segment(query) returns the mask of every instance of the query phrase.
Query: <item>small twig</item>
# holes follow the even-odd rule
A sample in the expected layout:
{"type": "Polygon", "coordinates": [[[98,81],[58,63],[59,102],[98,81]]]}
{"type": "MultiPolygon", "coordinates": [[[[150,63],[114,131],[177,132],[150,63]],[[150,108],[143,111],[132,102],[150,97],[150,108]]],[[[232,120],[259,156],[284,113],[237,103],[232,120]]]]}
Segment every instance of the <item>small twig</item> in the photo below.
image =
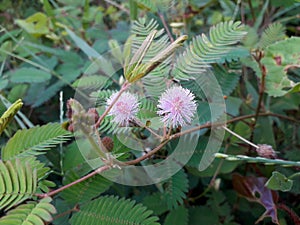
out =
{"type": "MultiPolygon", "coordinates": [[[[210,128],[213,126],[216,127],[224,126],[224,123],[205,123],[207,124],[200,125],[190,129],[174,134],[170,136],[170,139],[178,138],[179,137],[186,134],[201,130],[201,129],[210,128]]],[[[300,121],[294,119],[286,116],[274,113],[268,112],[264,113],[259,113],[259,116],[272,116],[288,120],[299,124],[300,122],[300,121]]],[[[249,114],[251,115],[247,115],[234,118],[226,121],[226,124],[229,124],[247,119],[254,118],[255,116],[255,114],[249,114]]]]}
{"type": "Polygon", "coordinates": [[[136,159],[129,161],[125,162],[126,165],[134,165],[150,157],[160,150],[163,146],[169,142],[169,140],[165,139],[167,140],[162,141],[157,147],[150,151],[146,154],[136,159]]]}
{"type": "Polygon", "coordinates": [[[285,205],[286,204],[279,203],[278,205],[277,203],[277,208],[278,208],[285,211],[293,221],[295,225],[300,225],[300,217],[293,211],[294,210],[290,208],[285,205]]]}
{"type": "Polygon", "coordinates": [[[162,13],[158,13],[158,14],[165,29],[171,42],[174,42],[174,39],[170,31],[166,22],[163,14],[162,13]]]}
{"type": "Polygon", "coordinates": [[[258,64],[261,71],[262,75],[259,88],[259,97],[257,106],[255,115],[254,128],[256,123],[256,122],[258,118],[259,114],[262,104],[263,96],[265,89],[266,70],[266,69],[262,63],[260,61],[262,53],[260,51],[258,57],[254,57],[258,64]]]}
{"type": "Polygon", "coordinates": [[[83,181],[88,179],[89,178],[94,176],[95,175],[107,170],[111,168],[110,166],[105,165],[86,175],[77,180],[74,181],[70,183],[55,190],[51,191],[47,193],[41,194],[37,194],[35,195],[41,198],[44,198],[52,196],[62,191],[83,181]]]}
{"type": "MultiPolygon", "coordinates": [[[[259,115],[262,105],[263,101],[263,97],[265,89],[265,84],[266,74],[267,72],[265,67],[261,62],[261,58],[263,57],[263,53],[261,51],[257,51],[255,55],[253,57],[259,66],[261,73],[261,79],[258,79],[259,91],[259,97],[256,109],[254,120],[250,127],[251,131],[250,141],[253,141],[254,137],[254,130],[256,126],[259,115]]],[[[250,148],[249,149],[250,151],[250,148]]]]}
{"type": "Polygon", "coordinates": [[[118,8],[123,11],[129,15],[130,15],[130,11],[123,6],[111,0],[103,0],[106,2],[109,4],[110,4],[118,8]]]}
{"type": "Polygon", "coordinates": [[[67,215],[73,212],[77,212],[79,211],[79,207],[80,206],[76,205],[71,209],[67,210],[53,217],[53,220],[50,222],[45,224],[49,224],[55,220],[67,215]]]}
{"type": "Polygon", "coordinates": [[[296,173],[295,173],[288,177],[288,179],[293,179],[295,177],[300,176],[300,172],[296,173]]]}
{"type": "Polygon", "coordinates": [[[137,118],[133,121],[142,128],[145,128],[147,130],[156,137],[161,140],[162,139],[164,138],[162,136],[158,134],[153,130],[149,127],[144,124],[139,120],[137,118]]]}
{"type": "Polygon", "coordinates": [[[229,129],[225,126],[222,126],[225,130],[241,140],[250,145],[258,149],[259,147],[253,143],[242,137],[229,129]]]}
{"type": "MultiPolygon", "coordinates": [[[[219,126],[224,126],[224,123],[216,123],[214,124],[208,123],[185,131],[171,135],[168,139],[163,140],[158,146],[146,154],[136,159],[130,161],[124,162],[122,162],[122,166],[127,165],[134,165],[150,157],[156,153],[171,140],[179,137],[186,134],[201,130],[201,129],[214,127],[219,126]]],[[[36,194],[37,197],[43,198],[47,197],[52,196],[64,190],[85,180],[97,174],[107,170],[111,168],[111,166],[107,165],[101,167],[81,178],[73,182],[48,193],[40,194],[36,194]]],[[[269,113],[262,113],[258,115],[261,116],[274,116],[285,119],[295,122],[300,123],[299,121],[293,119],[279,114],[269,113]]],[[[250,114],[252,115],[247,115],[234,118],[225,122],[228,124],[239,121],[247,119],[252,118],[256,115],[254,114],[250,114]]],[[[284,163],[289,164],[293,163],[294,166],[295,162],[289,162],[281,160],[283,164],[284,163]]],[[[242,159],[246,159],[244,155],[242,159]]],[[[264,160],[262,159],[256,159],[259,160],[264,160]]]]}

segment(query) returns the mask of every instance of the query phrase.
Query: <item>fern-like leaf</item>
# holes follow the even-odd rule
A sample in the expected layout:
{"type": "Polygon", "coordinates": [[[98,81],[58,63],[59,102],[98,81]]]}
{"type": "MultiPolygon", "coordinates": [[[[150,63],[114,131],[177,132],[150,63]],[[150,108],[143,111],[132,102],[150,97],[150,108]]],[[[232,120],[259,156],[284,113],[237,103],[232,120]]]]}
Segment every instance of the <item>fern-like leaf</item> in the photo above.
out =
{"type": "Polygon", "coordinates": [[[1,117],[0,120],[0,136],[1,134],[9,123],[13,118],[22,106],[23,104],[21,100],[19,99],[8,108],[1,117]]]}
{"type": "Polygon", "coordinates": [[[76,80],[72,85],[74,88],[89,89],[101,89],[106,88],[109,80],[108,77],[103,76],[99,75],[90,75],[92,76],[87,76],[81,77],[81,78],[76,80]]]}
{"type": "Polygon", "coordinates": [[[41,127],[37,126],[29,129],[20,130],[10,139],[6,145],[2,150],[2,159],[5,160],[42,154],[46,151],[53,147],[70,139],[71,133],[63,129],[60,124],[56,123],[50,123],[41,127]]]}
{"type": "Polygon", "coordinates": [[[156,111],[157,111],[157,107],[155,103],[155,101],[148,99],[145,98],[140,100],[140,109],[138,113],[138,118],[143,119],[152,118],[156,116],[157,116],[156,111]]]}
{"type": "Polygon", "coordinates": [[[159,192],[156,192],[155,194],[149,195],[144,198],[142,203],[149,209],[153,211],[155,215],[160,215],[168,211],[168,207],[166,201],[165,203],[163,195],[159,192]]]}
{"type": "Polygon", "coordinates": [[[31,197],[35,193],[37,185],[37,174],[35,169],[33,170],[28,163],[19,161],[21,160],[17,160],[4,162],[0,160],[0,209],[8,209],[17,204],[31,197]]]}
{"type": "MultiPolygon", "coordinates": [[[[157,96],[165,90],[166,86],[165,78],[168,76],[169,70],[169,66],[171,57],[169,57],[161,64],[147,75],[148,76],[143,77],[141,82],[144,87],[145,92],[145,96],[157,96]]],[[[135,21],[132,27],[131,32],[135,36],[132,41],[132,49],[133,53],[136,52],[146,38],[153,30],[157,30],[159,25],[156,20],[152,19],[146,23],[146,19],[140,18],[139,20],[135,21]]],[[[159,29],[157,32],[154,40],[148,50],[144,58],[144,62],[148,63],[147,62],[156,56],[162,51],[167,48],[170,44],[168,36],[166,35],[164,29],[159,29]]]]}
{"type": "Polygon", "coordinates": [[[174,5],[175,1],[173,0],[136,0],[137,3],[141,6],[142,6],[150,11],[155,13],[156,12],[160,11],[161,12],[167,11],[168,9],[174,5]]]}
{"type": "Polygon", "coordinates": [[[273,23],[275,24],[270,24],[264,31],[262,35],[258,46],[263,49],[264,49],[270,45],[275,43],[276,42],[284,39],[285,37],[285,29],[283,25],[279,23],[273,23]]]}
{"type": "Polygon", "coordinates": [[[189,79],[193,79],[195,75],[198,75],[205,72],[209,66],[209,64],[222,62],[226,58],[226,54],[234,49],[234,45],[238,43],[244,37],[246,33],[243,27],[240,22],[227,21],[218,24],[210,29],[209,38],[204,34],[196,36],[192,41],[189,47],[182,55],[178,57],[174,71],[174,77],[179,80],[189,79]]]}
{"type": "Polygon", "coordinates": [[[179,206],[179,207],[173,210],[167,215],[165,220],[164,225],[170,225],[177,224],[184,225],[188,225],[188,209],[183,206],[179,206]]]}
{"type": "Polygon", "coordinates": [[[91,96],[93,103],[94,101],[96,106],[101,106],[106,105],[106,102],[109,97],[113,94],[117,92],[114,90],[108,89],[106,90],[100,90],[96,92],[92,92],[90,95],[90,98],[91,96]]]}
{"type": "Polygon", "coordinates": [[[131,128],[129,127],[122,127],[118,125],[118,124],[114,122],[112,116],[106,116],[101,124],[99,128],[99,130],[101,133],[112,134],[118,134],[123,133],[130,132],[131,128]]]}
{"type": "Polygon", "coordinates": [[[80,211],[73,216],[70,221],[71,224],[90,225],[108,225],[106,224],[115,225],[125,224],[154,225],[160,225],[157,221],[159,217],[151,216],[152,211],[147,210],[147,208],[140,204],[135,204],[135,201],[127,200],[112,196],[104,196],[92,201],[91,203],[81,207],[80,211]]]}
{"type": "Polygon", "coordinates": [[[56,210],[53,205],[50,204],[51,200],[51,198],[45,198],[38,202],[29,202],[25,204],[23,204],[12,210],[7,213],[7,215],[3,216],[0,220],[0,224],[3,225],[41,225],[46,224],[43,222],[48,222],[52,221],[52,214],[56,213],[56,210]]]}
{"type": "MultiPolygon", "coordinates": [[[[106,191],[112,184],[113,183],[100,175],[97,175],[90,178],[71,187],[62,192],[62,197],[71,205],[78,203],[82,203],[88,201],[106,191]]],[[[63,182],[64,186],[65,185],[79,179],[80,177],[75,170],[70,170],[65,176],[63,182]]]]}
{"type": "Polygon", "coordinates": [[[164,190],[164,194],[165,200],[167,203],[169,209],[176,208],[178,205],[183,203],[183,199],[186,197],[186,193],[188,190],[188,181],[187,176],[182,169],[180,171],[171,177],[167,182],[164,190]]]}

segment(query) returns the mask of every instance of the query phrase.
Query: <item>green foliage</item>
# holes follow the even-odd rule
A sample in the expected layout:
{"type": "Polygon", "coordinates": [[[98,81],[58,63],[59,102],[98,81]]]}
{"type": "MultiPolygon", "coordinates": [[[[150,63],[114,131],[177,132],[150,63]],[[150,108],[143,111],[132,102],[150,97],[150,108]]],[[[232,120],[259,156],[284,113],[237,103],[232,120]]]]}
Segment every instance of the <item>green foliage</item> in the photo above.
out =
{"type": "Polygon", "coordinates": [[[4,225],[18,224],[23,225],[31,224],[32,225],[42,225],[46,223],[44,222],[48,222],[52,221],[52,214],[56,213],[56,210],[53,205],[49,203],[53,200],[50,198],[45,198],[37,202],[30,201],[25,204],[20,205],[14,209],[8,212],[4,217],[0,218],[0,223],[4,225]]]}
{"type": "Polygon", "coordinates": [[[188,49],[177,59],[174,73],[174,77],[179,80],[184,79],[192,79],[198,74],[202,73],[202,74],[206,71],[210,64],[215,63],[222,62],[227,59],[226,57],[227,53],[231,51],[235,48],[234,45],[241,41],[246,34],[243,27],[240,22],[229,21],[229,22],[220,23],[214,27],[210,28],[209,37],[204,34],[195,37],[192,41],[188,49]]]}
{"type": "Polygon", "coordinates": [[[140,204],[135,204],[135,201],[126,200],[123,198],[119,199],[118,197],[110,196],[104,196],[90,202],[90,204],[83,206],[78,213],[73,216],[70,221],[71,224],[94,225],[107,225],[105,224],[117,225],[121,223],[133,224],[150,225],[159,225],[158,221],[157,223],[158,218],[154,216],[151,216],[152,212],[145,207],[140,204]]]}
{"type": "Polygon", "coordinates": [[[294,67],[298,67],[299,63],[299,54],[300,56],[299,50],[296,46],[300,46],[300,38],[296,37],[291,38],[278,42],[267,47],[264,58],[263,57],[262,62],[265,66],[267,71],[266,86],[266,90],[269,95],[276,97],[284,95],[290,92],[299,92],[300,84],[299,82],[294,82],[293,80],[289,79],[287,75],[288,69],[294,67]]]}
{"type": "MultiPolygon", "coordinates": [[[[112,185],[112,182],[99,175],[90,178],[86,180],[85,181],[75,185],[68,189],[62,192],[62,196],[70,205],[74,205],[80,203],[85,203],[104,192],[112,185]]],[[[80,178],[76,170],[71,170],[66,173],[63,182],[64,185],[68,184],[80,178]]]]}
{"type": "Polygon", "coordinates": [[[293,181],[289,179],[285,176],[279,172],[275,171],[271,173],[273,174],[272,175],[267,182],[266,185],[269,189],[274,190],[286,191],[290,191],[293,185],[293,181]]]}
{"type": "Polygon", "coordinates": [[[37,174],[36,169],[33,169],[30,164],[19,160],[12,161],[5,161],[7,162],[0,161],[0,172],[1,176],[0,177],[1,181],[0,194],[0,209],[4,209],[8,210],[15,205],[20,203],[29,198],[35,193],[37,186],[37,174]]]}
{"type": "Polygon", "coordinates": [[[171,211],[167,216],[165,220],[164,225],[171,225],[175,224],[188,225],[188,211],[185,207],[181,206],[179,206],[179,207],[171,211]]]}
{"type": "Polygon", "coordinates": [[[164,185],[164,197],[165,201],[167,204],[169,209],[176,208],[178,205],[183,203],[183,199],[186,197],[186,193],[188,189],[188,182],[187,175],[183,172],[185,171],[181,170],[178,172],[169,179],[164,185]]]}
{"type": "MultiPolygon", "coordinates": [[[[180,224],[196,225],[200,224],[251,225],[255,223],[298,224],[300,209],[296,197],[300,192],[300,181],[296,170],[300,166],[299,149],[299,92],[300,88],[298,14],[300,3],[292,0],[218,1],[203,0],[177,1],[172,0],[84,1],[75,0],[41,1],[17,0],[14,5],[9,0],[4,0],[0,7],[0,93],[0,134],[1,159],[0,164],[0,224],[51,224],[55,225],[84,224],[180,224]],[[126,91],[137,94],[139,102],[138,121],[130,121],[129,126],[119,126],[112,121],[113,116],[105,116],[98,129],[100,137],[94,129],[93,121],[86,127],[94,143],[75,133],[76,141],[70,132],[74,127],[73,112],[65,102],[70,98],[76,98],[82,107],[77,115],[80,119],[86,119],[90,107],[90,114],[101,116],[107,108],[106,101],[114,93],[118,92],[126,80],[130,82],[126,91]],[[165,126],[157,114],[158,99],[165,90],[172,85],[179,85],[190,90],[195,96],[198,118],[191,126],[207,127],[184,135],[189,126],[170,129],[165,126]],[[154,149],[155,154],[130,167],[159,166],[166,159],[171,159],[180,170],[166,180],[147,186],[131,186],[114,183],[107,178],[140,180],[144,178],[127,173],[124,162],[143,156],[154,149]],[[210,124],[227,117],[227,128],[252,143],[252,147],[231,132],[211,140],[211,133],[222,128],[223,122],[211,130],[210,124]],[[94,149],[99,150],[97,138],[101,138],[112,150],[102,154],[103,163],[94,149]],[[107,170],[101,175],[89,176],[95,163],[105,166],[107,170]],[[254,147],[269,143],[275,151],[271,155],[254,147]],[[223,142],[221,147],[207,148],[208,140],[223,142]],[[120,166],[115,165],[115,158],[121,161],[120,166]],[[164,144],[159,151],[155,150],[160,143],[164,144]],[[195,149],[188,148],[197,141],[195,149]],[[53,196],[52,204],[47,196],[53,196]],[[171,139],[178,134],[180,139],[171,139]],[[207,162],[204,170],[203,159],[207,162]],[[10,109],[10,102],[15,102],[10,109]]],[[[162,175],[172,174],[168,167],[162,175]]]]}
{"type": "Polygon", "coordinates": [[[300,162],[294,161],[290,161],[278,159],[271,159],[260,157],[250,157],[243,155],[229,155],[222,153],[217,153],[214,155],[218,158],[222,158],[231,161],[247,161],[251,163],[263,163],[267,165],[280,165],[288,167],[289,166],[299,166],[300,164],[300,162]]]}
{"type": "Polygon", "coordinates": [[[155,0],[135,0],[141,7],[145,8],[150,11],[155,12],[159,12],[167,11],[173,4],[174,6],[174,0],[159,0],[161,1],[155,0]]]}
{"type": "Polygon", "coordinates": [[[48,73],[38,69],[30,68],[21,68],[9,74],[10,78],[11,81],[15,83],[39,83],[48,81],[51,77],[51,74],[48,73]]]}
{"type": "Polygon", "coordinates": [[[8,142],[5,146],[2,151],[2,160],[8,160],[30,156],[35,155],[44,154],[48,150],[53,147],[59,144],[67,141],[70,137],[70,133],[63,129],[60,124],[54,123],[52,124],[48,124],[40,127],[38,126],[31,128],[27,130],[21,130],[16,133],[8,142]]]}
{"type": "Polygon", "coordinates": [[[260,48],[264,49],[270,45],[275,43],[276,42],[284,39],[285,37],[285,28],[279,23],[273,23],[275,24],[270,24],[264,31],[261,37],[260,41],[258,45],[260,48]]]}
{"type": "Polygon", "coordinates": [[[38,37],[42,35],[44,35],[48,33],[49,31],[47,20],[47,16],[45,14],[38,12],[24,20],[17,19],[16,22],[17,24],[29,33],[34,35],[38,37]]]}
{"type": "Polygon", "coordinates": [[[146,196],[143,200],[143,205],[145,205],[148,209],[152,210],[155,215],[160,215],[168,211],[168,206],[166,201],[164,201],[164,197],[163,194],[159,193],[160,192],[155,192],[154,194],[146,196]]]}

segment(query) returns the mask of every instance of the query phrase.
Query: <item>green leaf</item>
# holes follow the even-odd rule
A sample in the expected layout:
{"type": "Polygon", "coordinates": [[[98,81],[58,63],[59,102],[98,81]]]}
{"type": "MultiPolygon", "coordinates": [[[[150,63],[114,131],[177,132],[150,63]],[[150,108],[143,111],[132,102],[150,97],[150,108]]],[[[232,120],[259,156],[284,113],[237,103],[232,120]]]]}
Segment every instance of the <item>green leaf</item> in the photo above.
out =
{"type": "MultiPolygon", "coordinates": [[[[57,81],[48,87],[37,97],[32,106],[33,107],[37,107],[44,103],[46,101],[47,101],[57,94],[65,85],[71,85],[71,81],[72,82],[81,74],[81,70],[79,62],[77,63],[79,64],[69,63],[65,63],[58,66],[56,70],[59,74],[63,74],[61,78],[57,81]]],[[[78,61],[81,58],[79,57],[78,61]]]]}
{"type": "Polygon", "coordinates": [[[0,82],[0,91],[1,91],[6,88],[6,87],[8,84],[8,80],[6,79],[1,79],[0,82]]]}
{"type": "Polygon", "coordinates": [[[41,127],[37,126],[29,129],[20,130],[8,141],[6,145],[3,149],[1,153],[2,153],[2,159],[7,160],[17,158],[43,154],[48,150],[53,147],[61,143],[63,143],[69,140],[71,136],[71,133],[62,128],[60,124],[56,123],[50,123],[41,127]]]}
{"type": "Polygon", "coordinates": [[[31,68],[31,67],[29,68],[21,68],[9,73],[10,81],[16,83],[39,83],[48,81],[51,77],[51,74],[48,73],[44,71],[35,68],[31,68]]]}
{"type": "Polygon", "coordinates": [[[173,210],[167,215],[165,220],[164,225],[172,225],[177,224],[184,225],[188,225],[188,209],[183,206],[179,206],[179,207],[173,210]]]}
{"type": "Polygon", "coordinates": [[[87,89],[97,89],[99,90],[105,88],[106,84],[107,85],[109,78],[104,76],[98,75],[93,75],[89,76],[84,76],[77,80],[71,85],[76,88],[87,89]]]}
{"type": "Polygon", "coordinates": [[[164,198],[162,194],[158,192],[155,193],[151,195],[149,195],[144,198],[142,203],[149,209],[152,210],[155,215],[160,215],[168,211],[168,207],[166,201],[165,203],[164,198]]]}
{"type": "MultiPolygon", "coordinates": [[[[83,203],[88,201],[106,191],[112,184],[113,183],[100,175],[96,175],[92,177],[69,188],[62,192],[62,196],[70,205],[74,205],[77,203],[83,203]]],[[[76,170],[72,170],[67,172],[64,178],[63,183],[65,185],[79,179],[81,177],[77,174],[76,170]]]]}
{"type": "Polygon", "coordinates": [[[0,118],[0,136],[4,130],[9,123],[14,117],[23,105],[23,102],[19,99],[8,108],[0,118]]]}
{"type": "Polygon", "coordinates": [[[272,190],[279,190],[285,192],[290,191],[293,185],[293,180],[288,179],[286,176],[281,173],[277,171],[274,171],[269,179],[265,185],[267,187],[272,190]]]}
{"type": "Polygon", "coordinates": [[[147,210],[147,208],[140,204],[135,204],[135,201],[127,200],[123,198],[119,199],[118,197],[110,196],[104,196],[92,201],[88,204],[81,207],[79,212],[74,214],[70,220],[70,224],[91,225],[118,225],[122,222],[124,224],[129,224],[152,225],[159,225],[158,221],[158,217],[152,216],[152,211],[147,210]]]}
{"type": "Polygon", "coordinates": [[[265,53],[265,57],[260,61],[265,65],[267,74],[266,79],[266,91],[270,96],[277,97],[282,96],[292,91],[294,87],[300,84],[294,82],[288,78],[287,73],[289,68],[299,67],[300,61],[300,37],[293,37],[279,42],[278,42],[267,47],[265,53]]]}
{"type": "Polygon", "coordinates": [[[174,71],[174,77],[179,80],[185,80],[192,79],[200,74],[205,72],[209,68],[209,64],[215,63],[226,60],[235,58],[232,55],[227,59],[227,54],[235,49],[235,45],[246,35],[244,28],[240,22],[227,21],[218,24],[210,29],[209,34],[209,38],[204,34],[196,36],[192,41],[189,47],[183,54],[178,57],[176,63],[174,71]]]}
{"type": "Polygon", "coordinates": [[[72,31],[66,27],[64,27],[71,38],[75,43],[89,58],[93,58],[97,59],[98,58],[102,58],[102,56],[94,49],[87,44],[84,40],[79,37],[72,31]]]}
{"type": "Polygon", "coordinates": [[[205,206],[201,206],[199,207],[194,207],[189,209],[189,225],[199,225],[199,221],[201,221],[201,224],[219,224],[219,221],[217,212],[209,207],[205,206]]]}
{"type": "Polygon", "coordinates": [[[48,19],[46,15],[40,12],[39,12],[37,13],[36,13],[24,20],[17,19],[16,22],[17,24],[29,33],[34,35],[38,37],[45,34],[49,33],[49,30],[48,19]]]}
{"type": "Polygon", "coordinates": [[[181,170],[174,175],[165,183],[164,194],[164,199],[167,204],[169,209],[176,208],[178,205],[183,203],[183,199],[185,199],[186,195],[187,190],[188,192],[188,181],[187,176],[183,170],[181,170]]]}
{"type": "Polygon", "coordinates": [[[278,23],[273,23],[275,24],[270,24],[264,31],[261,37],[261,39],[258,45],[260,48],[264,49],[270,45],[275,43],[276,42],[284,39],[285,37],[285,28],[282,24],[278,23]]]}
{"type": "Polygon", "coordinates": [[[139,4],[137,5],[141,6],[154,13],[159,12],[157,11],[162,12],[166,11],[174,5],[174,1],[170,0],[134,0],[139,4]]]}
{"type": "Polygon", "coordinates": [[[43,222],[48,222],[52,221],[52,214],[56,213],[56,210],[53,205],[49,203],[53,200],[50,198],[44,198],[38,202],[32,202],[32,201],[25,204],[23,204],[10,211],[4,216],[0,219],[0,224],[3,225],[11,225],[15,224],[22,225],[41,225],[46,224],[43,222]]]}
{"type": "Polygon", "coordinates": [[[17,159],[18,160],[4,162],[0,160],[0,209],[8,209],[21,202],[31,197],[35,193],[37,185],[37,176],[36,169],[32,169],[28,162],[23,162],[17,159]]]}

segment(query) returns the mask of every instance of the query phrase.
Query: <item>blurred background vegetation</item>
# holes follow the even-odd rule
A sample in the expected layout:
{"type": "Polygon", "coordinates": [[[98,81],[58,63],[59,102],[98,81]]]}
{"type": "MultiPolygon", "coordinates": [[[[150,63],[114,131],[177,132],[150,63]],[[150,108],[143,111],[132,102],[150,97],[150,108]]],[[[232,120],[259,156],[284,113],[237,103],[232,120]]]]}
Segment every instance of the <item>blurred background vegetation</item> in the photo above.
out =
{"type": "MultiPolygon", "coordinates": [[[[1,0],[0,8],[0,116],[16,99],[22,99],[24,103],[21,114],[6,129],[0,140],[2,146],[21,128],[28,128],[53,122],[60,122],[60,107],[59,94],[62,90],[64,102],[73,97],[79,80],[91,64],[93,57],[103,54],[110,50],[115,42],[122,46],[132,33],[131,28],[134,20],[143,17],[148,24],[154,18],[160,28],[168,28],[171,37],[175,38],[182,34],[187,34],[190,40],[202,33],[208,34],[211,27],[221,22],[230,20],[241,21],[245,26],[248,33],[237,49],[220,62],[212,64],[214,68],[234,80],[226,97],[227,111],[229,118],[255,113],[259,103],[260,89],[260,73],[258,63],[250,56],[260,52],[263,59],[266,47],[276,42],[300,35],[300,2],[293,0],[272,0],[268,1],[256,0],[182,0],[172,1],[130,0],[126,1],[108,0],[44,0],[37,1],[24,0],[1,0]]],[[[209,169],[199,172],[192,161],[173,179],[178,179],[179,193],[171,207],[163,199],[162,194],[155,185],[147,187],[130,187],[109,183],[89,199],[82,199],[72,196],[73,192],[63,194],[54,198],[54,205],[58,212],[52,224],[62,225],[69,224],[69,219],[77,209],[74,205],[87,201],[101,193],[110,194],[132,199],[143,204],[157,215],[161,224],[195,225],[200,224],[254,224],[266,210],[270,210],[258,224],[273,224],[271,219],[279,224],[299,224],[300,206],[300,177],[293,178],[293,185],[288,192],[279,190],[264,199],[260,198],[265,190],[258,177],[270,178],[273,171],[278,171],[288,177],[299,172],[299,167],[286,167],[256,163],[250,164],[241,161],[231,162],[217,158],[209,169]],[[252,192],[256,187],[260,196],[247,196],[247,188],[252,192]],[[257,187],[250,186],[249,182],[257,183],[257,187]],[[270,215],[276,211],[277,215],[270,215]]],[[[240,121],[230,126],[233,131],[256,143],[270,144],[277,152],[278,158],[290,161],[300,161],[300,113],[299,109],[300,101],[299,88],[290,92],[286,90],[300,83],[299,58],[296,65],[286,68],[287,83],[278,85],[263,96],[264,111],[274,113],[274,117],[260,117],[253,128],[253,120],[240,121]]],[[[48,179],[58,186],[84,175],[82,171],[68,178],[64,177],[60,167],[61,151],[57,148],[43,156],[41,160],[52,169],[48,179]]],[[[221,151],[227,154],[258,156],[235,137],[227,134],[221,151]]],[[[80,153],[74,143],[64,147],[64,171],[82,164],[80,153]],[[70,158],[78,159],[75,163],[70,158]]],[[[121,74],[115,74],[112,80],[98,80],[93,89],[117,87],[121,74]]],[[[290,49],[296,54],[300,52],[299,38],[287,49],[282,47],[278,50],[283,58],[289,58],[290,49]]],[[[89,85],[96,81],[92,80],[80,85],[89,85]]],[[[85,191],[95,188],[87,185],[85,191]]]]}

